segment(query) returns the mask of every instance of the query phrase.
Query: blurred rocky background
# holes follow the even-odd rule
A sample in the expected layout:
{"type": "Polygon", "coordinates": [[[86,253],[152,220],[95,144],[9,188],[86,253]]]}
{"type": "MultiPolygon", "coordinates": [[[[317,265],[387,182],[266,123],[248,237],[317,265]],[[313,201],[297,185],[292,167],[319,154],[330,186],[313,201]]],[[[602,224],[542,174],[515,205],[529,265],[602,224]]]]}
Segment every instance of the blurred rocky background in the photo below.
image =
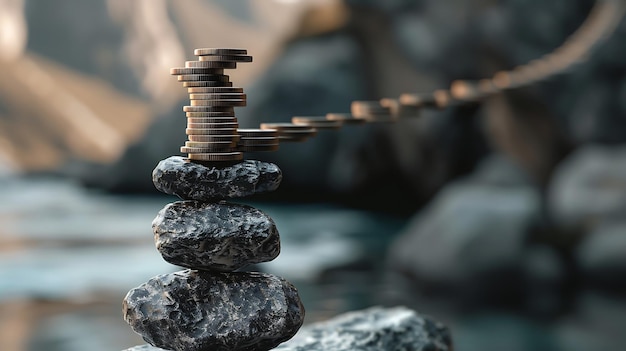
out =
{"type": "MultiPolygon", "coordinates": [[[[229,72],[232,81],[246,90],[249,106],[235,109],[242,128],[256,128],[262,122],[288,122],[292,116],[349,112],[350,102],[446,89],[454,79],[483,79],[553,51],[583,22],[595,2],[591,0],[316,0],[132,0],[0,0],[0,285],[0,351],[116,350],[142,343],[121,318],[121,300],[127,291],[154,275],[177,268],[163,263],[153,245],[150,223],[160,208],[176,199],[157,194],[149,175],[159,160],[178,153],[184,140],[186,92],[169,73],[169,68],[180,66],[199,47],[245,47],[255,60],[229,72]]],[[[307,142],[283,144],[278,152],[246,156],[277,163],[285,175],[278,192],[251,200],[275,219],[284,243],[279,259],[259,266],[293,281],[301,291],[309,322],[320,321],[345,311],[373,305],[406,305],[450,325],[455,350],[616,351],[626,348],[626,282],[626,40],[626,22],[609,39],[572,73],[493,97],[473,106],[422,111],[419,117],[392,124],[346,126],[337,132],[321,131],[307,142]]]]}

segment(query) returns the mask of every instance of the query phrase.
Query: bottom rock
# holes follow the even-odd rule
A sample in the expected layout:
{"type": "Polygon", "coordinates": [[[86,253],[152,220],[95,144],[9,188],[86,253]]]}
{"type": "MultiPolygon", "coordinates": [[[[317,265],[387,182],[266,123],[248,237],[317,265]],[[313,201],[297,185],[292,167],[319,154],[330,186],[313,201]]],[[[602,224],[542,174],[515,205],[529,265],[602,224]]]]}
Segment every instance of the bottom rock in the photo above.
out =
{"type": "Polygon", "coordinates": [[[305,311],[295,287],[284,279],[273,275],[256,272],[215,273],[206,271],[185,270],[156,276],[140,286],[129,291],[123,302],[123,315],[127,323],[151,345],[169,350],[182,351],[254,351],[268,350],[289,339],[296,333],[303,323],[305,311]]]}
{"type": "Polygon", "coordinates": [[[417,351],[453,351],[450,333],[447,327],[426,317],[419,315],[414,311],[404,307],[385,308],[379,307],[373,307],[368,309],[343,314],[328,321],[312,324],[305,327],[293,338],[275,349],[277,351],[384,351],[392,350],[417,351]]]}

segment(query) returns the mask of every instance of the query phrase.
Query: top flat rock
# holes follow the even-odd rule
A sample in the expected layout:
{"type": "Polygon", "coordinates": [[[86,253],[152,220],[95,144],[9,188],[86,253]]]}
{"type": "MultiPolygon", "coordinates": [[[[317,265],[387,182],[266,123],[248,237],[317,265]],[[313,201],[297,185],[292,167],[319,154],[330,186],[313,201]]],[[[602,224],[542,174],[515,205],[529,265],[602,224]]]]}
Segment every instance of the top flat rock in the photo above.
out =
{"type": "Polygon", "coordinates": [[[180,156],[172,156],[160,161],[152,172],[153,183],[158,190],[166,194],[175,195],[184,200],[195,200],[207,202],[213,202],[221,200],[246,197],[254,194],[274,191],[278,188],[282,180],[282,172],[276,164],[254,160],[247,160],[234,164],[209,166],[191,162],[180,156]]]}

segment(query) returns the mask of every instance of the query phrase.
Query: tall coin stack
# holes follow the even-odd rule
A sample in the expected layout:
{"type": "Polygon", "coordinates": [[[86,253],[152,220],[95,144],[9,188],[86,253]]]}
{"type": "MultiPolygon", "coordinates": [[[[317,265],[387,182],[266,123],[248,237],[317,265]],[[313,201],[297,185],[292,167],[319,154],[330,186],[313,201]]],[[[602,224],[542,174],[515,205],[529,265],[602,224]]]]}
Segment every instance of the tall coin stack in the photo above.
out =
{"type": "Polygon", "coordinates": [[[225,69],[235,69],[240,62],[252,62],[252,56],[247,55],[247,49],[217,48],[200,48],[194,50],[194,55],[198,57],[198,61],[185,61],[185,67],[171,68],[170,74],[178,76],[178,80],[187,88],[191,104],[182,108],[186,112],[187,124],[186,132],[188,139],[180,149],[182,153],[188,154],[188,159],[192,161],[208,162],[217,161],[238,161],[243,159],[243,152],[237,148],[241,137],[237,130],[239,125],[234,111],[235,107],[246,106],[246,96],[241,87],[234,87],[228,75],[223,74],[225,69]]]}

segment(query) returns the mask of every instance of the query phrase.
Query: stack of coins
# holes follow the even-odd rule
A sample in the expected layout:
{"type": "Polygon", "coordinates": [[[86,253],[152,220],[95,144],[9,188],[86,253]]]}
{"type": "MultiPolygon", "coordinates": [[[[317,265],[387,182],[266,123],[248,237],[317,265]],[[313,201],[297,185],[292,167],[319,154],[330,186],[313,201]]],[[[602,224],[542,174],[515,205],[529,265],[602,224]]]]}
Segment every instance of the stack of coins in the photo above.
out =
{"type": "Polygon", "coordinates": [[[381,105],[380,101],[376,101],[353,101],[351,104],[351,112],[354,117],[358,118],[362,118],[369,122],[394,122],[398,119],[393,115],[390,107],[381,105]]]}
{"type": "Polygon", "coordinates": [[[317,129],[340,129],[343,125],[343,121],[339,120],[335,120],[329,119],[325,116],[293,116],[292,119],[292,123],[297,124],[301,124],[316,128],[317,129]]]}
{"type": "Polygon", "coordinates": [[[305,141],[310,137],[317,135],[317,129],[313,127],[304,124],[284,123],[278,123],[261,123],[259,128],[263,129],[276,130],[280,141],[297,142],[305,141]]]}
{"type": "Polygon", "coordinates": [[[192,161],[208,162],[219,161],[237,161],[243,159],[243,152],[237,147],[241,137],[238,132],[238,123],[234,111],[235,107],[246,106],[246,96],[241,87],[234,87],[228,75],[224,75],[224,69],[235,69],[238,62],[252,62],[252,56],[247,56],[247,50],[243,49],[213,48],[202,48],[194,50],[194,55],[198,57],[198,61],[186,61],[184,67],[170,69],[170,74],[178,76],[178,80],[188,89],[191,104],[183,107],[187,117],[187,129],[188,141],[180,148],[181,152],[188,154],[188,159],[192,161]]]}

